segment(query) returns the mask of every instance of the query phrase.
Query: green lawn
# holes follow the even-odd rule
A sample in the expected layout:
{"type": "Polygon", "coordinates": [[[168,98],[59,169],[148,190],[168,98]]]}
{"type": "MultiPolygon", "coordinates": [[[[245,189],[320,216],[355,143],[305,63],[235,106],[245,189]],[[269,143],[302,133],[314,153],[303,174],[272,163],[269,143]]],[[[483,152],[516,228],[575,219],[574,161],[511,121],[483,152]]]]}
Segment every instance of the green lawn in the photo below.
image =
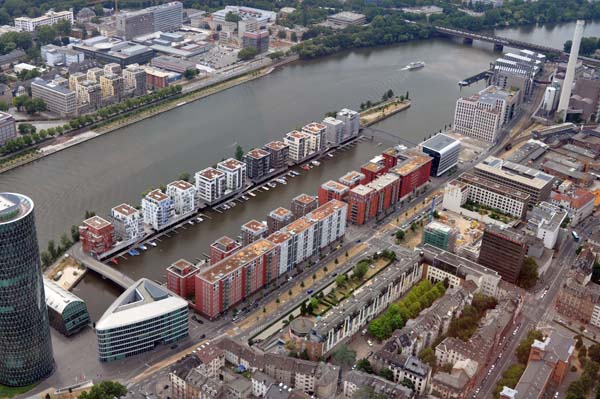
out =
{"type": "Polygon", "coordinates": [[[9,387],[2,385],[0,385],[0,399],[12,398],[13,397],[24,393],[29,391],[34,388],[37,384],[32,384],[27,386],[21,387],[9,387]]]}

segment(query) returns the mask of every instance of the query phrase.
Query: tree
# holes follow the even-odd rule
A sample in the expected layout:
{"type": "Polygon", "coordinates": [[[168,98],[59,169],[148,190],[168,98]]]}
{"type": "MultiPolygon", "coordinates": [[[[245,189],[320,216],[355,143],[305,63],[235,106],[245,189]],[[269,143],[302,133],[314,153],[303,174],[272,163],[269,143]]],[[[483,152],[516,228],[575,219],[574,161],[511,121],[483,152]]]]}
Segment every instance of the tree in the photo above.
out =
{"type": "Polygon", "coordinates": [[[43,25],[37,28],[37,40],[42,44],[47,44],[52,43],[55,39],[57,35],[57,31],[55,27],[52,25],[43,25]]]}
{"type": "Polygon", "coordinates": [[[189,68],[187,69],[186,69],[184,73],[184,77],[188,80],[190,80],[197,76],[199,72],[197,69],[193,68],[194,69],[189,68]]]}
{"type": "Polygon", "coordinates": [[[592,344],[588,349],[588,355],[589,357],[592,361],[600,363],[600,344],[592,344]]]}
{"type": "Polygon", "coordinates": [[[21,95],[14,98],[13,99],[13,104],[17,109],[17,110],[21,111],[29,100],[29,97],[25,95],[21,95]]]}
{"type": "Polygon", "coordinates": [[[238,59],[244,61],[252,59],[259,53],[257,48],[253,47],[248,47],[243,49],[238,52],[238,59]]]}
{"type": "Polygon", "coordinates": [[[386,93],[387,98],[390,99],[394,96],[394,93],[392,89],[389,89],[386,93]]]}
{"type": "Polygon", "coordinates": [[[375,373],[371,364],[368,359],[364,358],[357,361],[356,365],[356,369],[371,374],[375,373]]]}
{"type": "Polygon", "coordinates": [[[531,257],[526,257],[523,262],[519,275],[518,280],[518,285],[523,288],[529,289],[535,286],[537,282],[538,278],[538,266],[535,260],[531,257]]]}
{"type": "Polygon", "coordinates": [[[60,238],[60,243],[61,241],[60,247],[63,252],[67,250],[70,246],[71,248],[72,243],[67,234],[65,233],[63,233],[60,238]]]}
{"type": "Polygon", "coordinates": [[[437,360],[435,354],[434,350],[430,347],[427,347],[421,351],[418,356],[421,360],[430,365],[432,369],[436,367],[437,360]]]}
{"type": "Polygon", "coordinates": [[[191,177],[190,173],[188,172],[183,172],[179,175],[179,179],[185,181],[189,181],[191,177]]]}
{"type": "Polygon", "coordinates": [[[369,262],[360,261],[353,269],[353,274],[357,279],[362,280],[367,273],[368,271],[369,266],[369,262]]]}
{"type": "Polygon", "coordinates": [[[232,12],[228,12],[225,17],[225,21],[227,22],[231,22],[238,23],[241,19],[241,17],[239,15],[232,12]]]}
{"type": "Polygon", "coordinates": [[[127,388],[123,385],[117,382],[111,381],[103,381],[93,386],[89,392],[83,392],[79,395],[79,399],[108,399],[121,398],[127,394],[127,388]]]}
{"type": "Polygon", "coordinates": [[[238,144],[236,147],[235,154],[235,159],[238,159],[236,160],[241,161],[242,160],[244,156],[244,152],[242,146],[238,144]]]}
{"type": "Polygon", "coordinates": [[[356,352],[351,350],[345,345],[342,345],[333,353],[332,358],[334,363],[341,367],[345,367],[350,368],[356,361],[356,352]]]}
{"type": "Polygon", "coordinates": [[[79,241],[79,231],[78,226],[74,225],[73,225],[71,227],[71,239],[74,243],[79,241]]]}
{"type": "Polygon", "coordinates": [[[35,98],[33,99],[28,101],[25,105],[26,112],[29,114],[34,114],[46,110],[46,104],[43,99],[39,98],[35,98]]]}
{"type": "Polygon", "coordinates": [[[9,110],[9,105],[4,101],[0,101],[0,111],[5,112],[9,110]]]}
{"type": "Polygon", "coordinates": [[[390,381],[394,381],[394,374],[392,370],[388,368],[384,368],[380,370],[379,375],[384,378],[390,381]]]}
{"type": "Polygon", "coordinates": [[[285,30],[279,30],[277,36],[280,39],[284,39],[286,38],[286,34],[285,30]]]}
{"type": "Polygon", "coordinates": [[[345,274],[341,274],[337,276],[336,276],[335,280],[336,284],[338,287],[342,287],[345,285],[346,281],[346,276],[345,274]]]}
{"type": "Polygon", "coordinates": [[[290,37],[292,42],[298,42],[298,37],[296,32],[292,32],[290,37]]]}
{"type": "Polygon", "coordinates": [[[395,235],[397,240],[403,240],[405,236],[405,232],[402,230],[398,230],[395,235]]]}

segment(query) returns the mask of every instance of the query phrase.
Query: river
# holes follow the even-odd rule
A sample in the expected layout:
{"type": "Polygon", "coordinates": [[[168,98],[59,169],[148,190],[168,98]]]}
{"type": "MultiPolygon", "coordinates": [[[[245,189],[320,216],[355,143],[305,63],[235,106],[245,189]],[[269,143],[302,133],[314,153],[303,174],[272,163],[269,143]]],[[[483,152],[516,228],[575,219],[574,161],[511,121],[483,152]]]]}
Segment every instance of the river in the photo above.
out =
{"type": "MultiPolygon", "coordinates": [[[[138,205],[141,191],[175,180],[182,171],[193,172],[233,155],[237,143],[247,149],[281,137],[288,131],[314,120],[320,120],[325,112],[345,107],[357,109],[362,101],[378,99],[389,87],[399,95],[409,91],[413,107],[378,124],[376,128],[395,133],[415,143],[452,122],[456,97],[480,90],[482,85],[459,90],[457,82],[468,76],[483,71],[498,54],[493,52],[491,45],[483,43],[466,46],[454,40],[430,40],[383,48],[354,51],[317,60],[290,65],[263,78],[230,89],[79,145],[0,175],[0,190],[27,194],[35,201],[38,233],[41,248],[80,222],[86,210],[93,210],[102,215],[107,215],[111,207],[123,202],[138,205]],[[427,67],[416,71],[402,71],[404,65],[417,60],[426,61],[427,67]]],[[[273,191],[259,194],[256,198],[198,226],[193,226],[142,255],[117,266],[130,276],[164,280],[165,268],[179,258],[196,259],[206,253],[211,242],[224,233],[236,237],[241,224],[252,218],[264,220],[268,211],[278,206],[289,206],[289,199],[301,192],[315,193],[321,181],[340,176],[347,170],[355,169],[388,144],[377,139],[359,145],[273,191]]],[[[496,31],[500,35],[559,47],[572,35],[574,23],[550,27],[529,27],[496,31]]],[[[74,291],[86,300],[95,320],[120,291],[89,273],[74,291]]],[[[586,30],[587,35],[600,35],[600,23],[591,23],[586,30]]]]}

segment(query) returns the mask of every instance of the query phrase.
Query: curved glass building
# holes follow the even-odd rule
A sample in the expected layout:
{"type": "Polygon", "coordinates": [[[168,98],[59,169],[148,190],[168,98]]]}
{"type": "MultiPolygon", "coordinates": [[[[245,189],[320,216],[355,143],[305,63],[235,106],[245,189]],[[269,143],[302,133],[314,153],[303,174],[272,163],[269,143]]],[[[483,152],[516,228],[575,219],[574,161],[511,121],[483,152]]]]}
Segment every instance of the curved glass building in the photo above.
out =
{"type": "Polygon", "coordinates": [[[24,386],[38,381],[53,372],[54,365],[47,310],[36,233],[33,201],[24,195],[0,192],[0,384],[11,386],[24,386]]]}

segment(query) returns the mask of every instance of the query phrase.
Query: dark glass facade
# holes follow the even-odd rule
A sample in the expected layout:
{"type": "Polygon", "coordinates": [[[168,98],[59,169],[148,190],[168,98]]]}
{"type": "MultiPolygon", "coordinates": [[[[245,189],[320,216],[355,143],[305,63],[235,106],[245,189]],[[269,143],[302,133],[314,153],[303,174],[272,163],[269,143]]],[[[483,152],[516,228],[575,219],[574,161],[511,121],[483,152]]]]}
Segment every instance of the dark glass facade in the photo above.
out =
{"type": "Polygon", "coordinates": [[[17,194],[0,193],[0,384],[11,386],[24,386],[38,381],[53,372],[54,365],[47,309],[45,299],[33,209],[33,202],[27,197],[17,194]]]}

